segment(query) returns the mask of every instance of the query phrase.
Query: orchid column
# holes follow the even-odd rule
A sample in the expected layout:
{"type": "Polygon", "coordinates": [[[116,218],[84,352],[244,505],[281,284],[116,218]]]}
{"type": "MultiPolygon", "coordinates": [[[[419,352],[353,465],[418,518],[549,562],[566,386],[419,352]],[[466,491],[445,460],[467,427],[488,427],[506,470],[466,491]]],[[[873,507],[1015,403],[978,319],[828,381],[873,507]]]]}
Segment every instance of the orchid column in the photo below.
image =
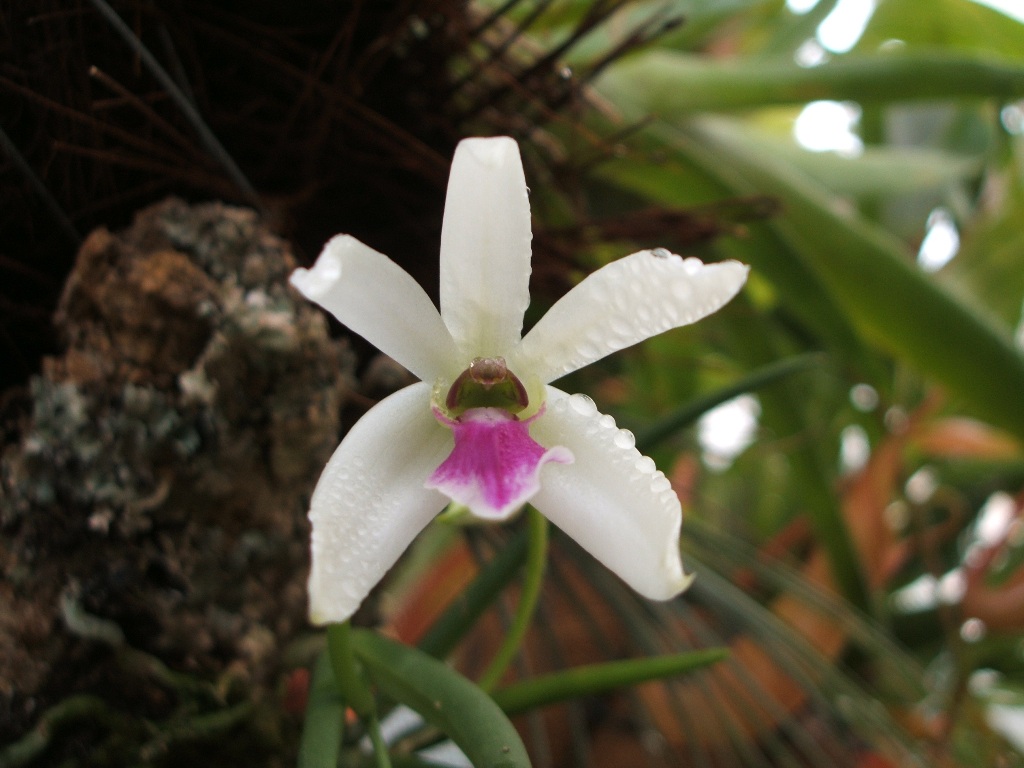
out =
{"type": "Polygon", "coordinates": [[[712,313],[732,298],[744,283],[749,268],[735,261],[708,265],[658,249],[638,252],[601,268],[577,285],[522,338],[522,319],[529,302],[531,222],[527,188],[516,141],[503,137],[466,139],[459,144],[452,165],[442,231],[440,262],[440,315],[415,281],[391,260],[348,235],[333,237],[311,269],[296,269],[291,284],[422,380],[377,403],[348,433],[323,472],[311,500],[313,562],[309,585],[311,621],[320,624],[345,621],[429,521],[453,501],[482,521],[504,521],[528,502],[641,594],[652,599],[671,599],[688,585],[679,554],[680,504],[666,477],[635,449],[631,433],[621,430],[584,395],[569,395],[549,383],[609,354],[712,313]]]}

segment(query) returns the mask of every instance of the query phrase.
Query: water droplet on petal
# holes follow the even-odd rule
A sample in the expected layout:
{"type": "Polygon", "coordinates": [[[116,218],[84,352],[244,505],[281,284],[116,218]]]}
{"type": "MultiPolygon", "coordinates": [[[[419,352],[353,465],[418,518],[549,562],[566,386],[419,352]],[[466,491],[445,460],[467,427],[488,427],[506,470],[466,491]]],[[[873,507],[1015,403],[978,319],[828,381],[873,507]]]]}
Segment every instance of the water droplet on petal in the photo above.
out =
{"type": "Polygon", "coordinates": [[[704,266],[703,262],[699,259],[695,257],[688,257],[682,262],[688,274],[693,275],[700,271],[704,266]]]}
{"type": "Polygon", "coordinates": [[[616,425],[613,417],[604,413],[600,418],[598,423],[602,428],[606,429],[614,429],[616,425]]]}
{"type": "Polygon", "coordinates": [[[651,480],[650,488],[652,493],[659,494],[664,491],[671,489],[671,483],[663,473],[657,472],[651,480]]]}
{"type": "Polygon", "coordinates": [[[582,394],[574,394],[569,397],[569,404],[578,414],[586,416],[591,415],[596,412],[596,406],[594,402],[589,396],[582,394]]]}
{"type": "Polygon", "coordinates": [[[662,247],[658,247],[651,250],[652,255],[658,258],[665,259],[670,258],[673,254],[667,249],[662,247]]]}
{"type": "Polygon", "coordinates": [[[615,434],[614,443],[618,448],[625,450],[631,449],[635,447],[635,438],[632,432],[625,429],[621,429],[615,434]]]}
{"type": "Polygon", "coordinates": [[[641,456],[635,463],[635,469],[639,472],[646,474],[652,473],[656,471],[656,465],[653,459],[647,456],[641,456]]]}

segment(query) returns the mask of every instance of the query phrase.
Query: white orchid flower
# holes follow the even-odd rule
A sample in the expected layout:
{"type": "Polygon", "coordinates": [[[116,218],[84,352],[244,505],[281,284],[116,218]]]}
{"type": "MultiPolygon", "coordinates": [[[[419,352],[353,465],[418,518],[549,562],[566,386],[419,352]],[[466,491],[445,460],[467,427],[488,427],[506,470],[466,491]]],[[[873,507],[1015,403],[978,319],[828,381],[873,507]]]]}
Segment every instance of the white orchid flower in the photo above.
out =
{"type": "Polygon", "coordinates": [[[579,283],[522,338],[523,315],[528,305],[532,234],[528,193],[517,143],[508,137],[464,139],[457,147],[452,166],[443,221],[440,260],[440,314],[414,279],[388,258],[346,234],[331,239],[311,269],[296,269],[290,280],[297,289],[421,379],[375,405],[349,431],[327,465],[311,498],[312,568],[309,583],[311,620],[317,624],[345,621],[431,519],[453,500],[481,520],[503,521],[528,502],[639,593],[653,600],[671,599],[688,585],[678,549],[682,507],[667,478],[636,450],[632,435],[598,412],[589,398],[555,389],[550,382],[621,349],[714,312],[733,297],[745,281],[748,268],[736,261],[708,265],[658,249],[638,252],[603,267],[579,283]]]}

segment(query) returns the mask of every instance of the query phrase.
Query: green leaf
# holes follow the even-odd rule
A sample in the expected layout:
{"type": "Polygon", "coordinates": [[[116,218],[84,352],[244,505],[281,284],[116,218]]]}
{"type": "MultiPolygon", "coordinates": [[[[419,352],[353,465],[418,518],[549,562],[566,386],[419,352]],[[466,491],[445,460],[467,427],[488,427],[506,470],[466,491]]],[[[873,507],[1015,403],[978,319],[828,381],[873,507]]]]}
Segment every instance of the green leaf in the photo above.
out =
{"type": "Polygon", "coordinates": [[[892,40],[898,40],[910,48],[929,48],[942,47],[948,50],[997,55],[1018,60],[1024,59],[1024,25],[1000,12],[969,0],[883,0],[875,10],[855,49],[859,51],[872,51],[892,40]]]}
{"type": "Polygon", "coordinates": [[[579,697],[598,694],[652,680],[667,678],[694,671],[727,658],[727,649],[708,649],[693,652],[581,666],[514,684],[504,688],[494,694],[494,701],[508,714],[513,715],[546,705],[579,697]]]}
{"type": "Polygon", "coordinates": [[[1008,329],[1000,327],[978,308],[969,306],[953,296],[911,262],[900,243],[859,217],[838,211],[827,191],[818,187],[813,181],[752,148],[723,120],[705,120],[689,124],[684,132],[711,155],[719,166],[727,167],[760,192],[778,196],[785,210],[772,224],[797,253],[801,254],[848,314],[875,342],[936,380],[962,399],[974,413],[1024,438],[1024,410],[1020,406],[1020,393],[1024,391],[1024,356],[1014,346],[1008,329]]]}
{"type": "Polygon", "coordinates": [[[597,81],[597,87],[618,107],[656,113],[663,117],[680,117],[699,112],[744,109],[783,104],[800,104],[817,100],[852,100],[865,103],[951,98],[997,97],[1006,100],[1024,97],[1024,68],[981,57],[937,52],[909,52],[870,56],[858,55],[839,58],[817,67],[806,68],[787,61],[768,61],[737,59],[724,61],[701,56],[658,50],[631,58],[606,71],[597,81]]]}
{"type": "Polygon", "coordinates": [[[962,231],[960,249],[955,259],[936,275],[939,280],[949,285],[954,292],[965,291],[997,316],[1010,328],[1020,323],[1024,288],[1024,230],[1021,226],[1024,215],[1024,144],[1019,138],[1014,141],[1010,155],[1002,168],[989,170],[989,188],[1000,190],[1000,194],[984,197],[980,215],[967,222],[962,231]]]}
{"type": "Polygon", "coordinates": [[[336,687],[328,653],[324,651],[317,660],[313,673],[298,756],[298,768],[336,768],[343,732],[344,704],[336,687]]]}
{"type": "Polygon", "coordinates": [[[751,144],[806,174],[835,192],[856,197],[877,198],[894,197],[929,191],[939,191],[978,176],[983,168],[983,158],[960,155],[940,150],[918,147],[888,147],[868,146],[856,157],[842,155],[835,152],[818,152],[805,150],[792,141],[771,138],[752,131],[746,136],[751,144]]]}
{"type": "Polygon", "coordinates": [[[425,720],[447,734],[476,768],[525,768],[530,762],[524,745],[516,730],[506,716],[490,697],[468,680],[443,663],[421,651],[387,639],[373,632],[353,629],[351,638],[354,652],[363,664],[369,676],[386,695],[418,712],[425,720]]]}

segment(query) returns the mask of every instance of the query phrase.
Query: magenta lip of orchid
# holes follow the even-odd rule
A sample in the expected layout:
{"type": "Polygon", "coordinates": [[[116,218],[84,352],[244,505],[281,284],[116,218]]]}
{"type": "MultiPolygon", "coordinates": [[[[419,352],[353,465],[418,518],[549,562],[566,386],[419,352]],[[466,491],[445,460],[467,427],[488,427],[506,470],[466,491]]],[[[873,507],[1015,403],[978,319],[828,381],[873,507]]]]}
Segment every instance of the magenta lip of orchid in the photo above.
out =
{"type": "Polygon", "coordinates": [[[639,593],[651,599],[670,599],[688,586],[678,547],[682,506],[666,477],[635,448],[633,437],[583,395],[570,395],[550,384],[562,376],[666,330],[694,322],[725,305],[743,286],[749,268],[735,261],[707,264],[658,249],[641,251],[612,262],[584,279],[522,336],[523,317],[529,301],[531,223],[528,193],[517,143],[509,137],[467,139],[459,143],[452,164],[442,230],[440,262],[440,313],[417,283],[391,260],[348,235],[332,237],[311,269],[296,269],[290,280],[297,289],[421,379],[375,405],[349,431],[326,466],[310,501],[312,564],[309,585],[311,621],[322,624],[347,620],[422,529],[452,501],[481,521],[504,521],[528,502],[639,593]]]}
{"type": "Polygon", "coordinates": [[[540,470],[547,462],[571,463],[575,458],[567,448],[558,445],[547,450],[529,436],[528,426],[541,415],[542,411],[523,421],[501,408],[483,407],[468,410],[460,418],[452,420],[436,409],[435,416],[453,432],[454,446],[450,455],[427,480],[426,487],[436,489],[455,502],[471,510],[483,519],[504,520],[521,508],[540,488],[540,470]]]}

